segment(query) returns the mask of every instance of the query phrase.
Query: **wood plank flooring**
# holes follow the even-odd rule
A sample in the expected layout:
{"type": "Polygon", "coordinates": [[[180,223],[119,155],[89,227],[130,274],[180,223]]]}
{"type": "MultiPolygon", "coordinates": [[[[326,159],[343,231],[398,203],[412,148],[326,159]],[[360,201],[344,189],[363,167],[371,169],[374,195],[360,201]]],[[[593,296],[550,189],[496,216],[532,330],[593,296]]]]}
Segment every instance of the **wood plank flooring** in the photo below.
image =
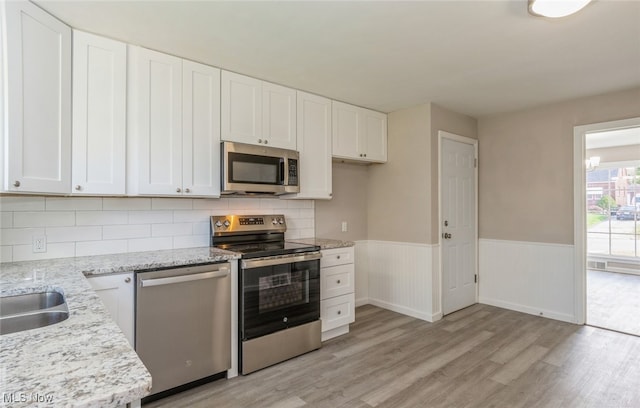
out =
{"type": "Polygon", "coordinates": [[[602,328],[606,328],[640,336],[640,276],[628,274],[588,270],[587,275],[587,324],[602,328]]]}
{"type": "Polygon", "coordinates": [[[483,305],[476,305],[450,315],[437,323],[429,323],[372,306],[364,306],[356,309],[356,319],[349,334],[324,343],[322,349],[243,377],[218,381],[145,405],[145,407],[197,408],[252,407],[296,408],[301,407],[510,407],[640,407],[640,338],[586,326],[579,326],[483,305]]]}

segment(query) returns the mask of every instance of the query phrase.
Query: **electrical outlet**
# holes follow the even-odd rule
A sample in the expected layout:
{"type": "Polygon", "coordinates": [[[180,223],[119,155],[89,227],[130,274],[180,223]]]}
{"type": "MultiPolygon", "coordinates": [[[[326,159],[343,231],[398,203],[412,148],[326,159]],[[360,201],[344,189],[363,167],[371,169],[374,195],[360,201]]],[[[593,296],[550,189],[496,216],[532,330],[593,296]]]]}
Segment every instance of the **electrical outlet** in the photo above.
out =
{"type": "Polygon", "coordinates": [[[342,221],[342,225],[341,228],[342,232],[347,232],[348,230],[348,225],[347,221],[342,221]]]}
{"type": "Polygon", "coordinates": [[[32,252],[35,253],[43,253],[47,251],[46,238],[47,237],[43,235],[41,236],[33,236],[32,245],[32,252]]]}

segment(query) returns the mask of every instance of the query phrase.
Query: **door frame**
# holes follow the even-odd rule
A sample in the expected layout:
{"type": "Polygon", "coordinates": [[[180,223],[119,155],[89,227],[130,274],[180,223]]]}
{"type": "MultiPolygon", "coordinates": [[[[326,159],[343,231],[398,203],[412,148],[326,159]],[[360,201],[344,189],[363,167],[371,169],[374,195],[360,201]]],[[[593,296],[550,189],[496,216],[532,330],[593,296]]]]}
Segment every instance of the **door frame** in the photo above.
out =
{"type": "Polygon", "coordinates": [[[438,132],[438,146],[437,150],[438,164],[438,262],[438,285],[439,315],[444,317],[443,298],[443,273],[442,258],[443,246],[441,240],[443,231],[442,208],[442,153],[443,139],[446,139],[474,146],[474,157],[476,161],[474,169],[475,197],[474,203],[475,219],[475,235],[474,240],[475,252],[474,273],[478,277],[476,285],[475,298],[475,303],[478,303],[479,295],[480,278],[479,273],[479,252],[478,237],[479,233],[478,228],[478,198],[479,194],[478,185],[478,140],[440,130],[438,132]]]}
{"type": "Polygon", "coordinates": [[[590,133],[633,127],[640,127],[640,117],[582,125],[574,127],[573,161],[574,175],[574,282],[574,323],[582,325],[586,324],[586,314],[587,292],[586,282],[587,276],[586,215],[586,147],[586,135],[590,133]]]}

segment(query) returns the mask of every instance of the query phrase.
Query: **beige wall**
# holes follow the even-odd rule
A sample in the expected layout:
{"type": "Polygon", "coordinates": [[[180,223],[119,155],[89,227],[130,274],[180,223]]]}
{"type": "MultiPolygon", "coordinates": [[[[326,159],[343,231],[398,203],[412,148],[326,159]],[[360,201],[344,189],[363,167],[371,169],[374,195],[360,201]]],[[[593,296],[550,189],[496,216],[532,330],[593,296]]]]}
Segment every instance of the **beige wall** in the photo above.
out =
{"type": "Polygon", "coordinates": [[[367,191],[368,167],[363,165],[337,163],[333,162],[332,186],[333,196],[332,200],[315,200],[315,229],[317,237],[347,240],[363,240],[367,238],[367,191]],[[345,220],[348,224],[348,232],[341,232],[341,222],[345,220]]]}
{"type": "Polygon", "coordinates": [[[438,185],[439,171],[438,166],[439,144],[438,131],[444,131],[474,139],[478,139],[477,130],[477,121],[475,118],[454,112],[432,103],[431,106],[431,202],[431,216],[433,228],[431,230],[431,239],[430,243],[439,243],[439,230],[438,226],[439,218],[439,208],[438,185]]]}
{"type": "Polygon", "coordinates": [[[478,124],[479,154],[479,238],[568,244],[573,244],[573,126],[617,120],[640,116],[640,88],[630,90],[583,98],[522,111],[479,118],[478,124]]]}
{"type": "Polygon", "coordinates": [[[368,239],[390,241],[420,243],[430,243],[431,217],[431,173],[429,161],[430,154],[430,106],[426,104],[388,114],[388,163],[369,166],[368,195],[368,239]]]}

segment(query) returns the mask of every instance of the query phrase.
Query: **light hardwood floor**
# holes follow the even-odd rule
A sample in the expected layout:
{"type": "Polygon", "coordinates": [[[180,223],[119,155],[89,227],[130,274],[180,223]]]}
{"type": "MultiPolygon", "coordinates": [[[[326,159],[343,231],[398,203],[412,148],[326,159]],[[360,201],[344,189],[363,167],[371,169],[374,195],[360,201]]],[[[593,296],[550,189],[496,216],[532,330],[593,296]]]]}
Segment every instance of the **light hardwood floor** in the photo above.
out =
{"type": "Polygon", "coordinates": [[[299,407],[517,407],[640,407],[640,338],[586,326],[579,326],[483,305],[476,305],[450,315],[437,323],[429,323],[372,306],[359,307],[349,334],[324,343],[322,349],[246,376],[212,383],[145,405],[145,407],[262,407],[294,408],[299,407]]]}
{"type": "Polygon", "coordinates": [[[640,276],[627,274],[589,270],[587,274],[587,324],[595,326],[619,331],[640,336],[640,276]]]}

